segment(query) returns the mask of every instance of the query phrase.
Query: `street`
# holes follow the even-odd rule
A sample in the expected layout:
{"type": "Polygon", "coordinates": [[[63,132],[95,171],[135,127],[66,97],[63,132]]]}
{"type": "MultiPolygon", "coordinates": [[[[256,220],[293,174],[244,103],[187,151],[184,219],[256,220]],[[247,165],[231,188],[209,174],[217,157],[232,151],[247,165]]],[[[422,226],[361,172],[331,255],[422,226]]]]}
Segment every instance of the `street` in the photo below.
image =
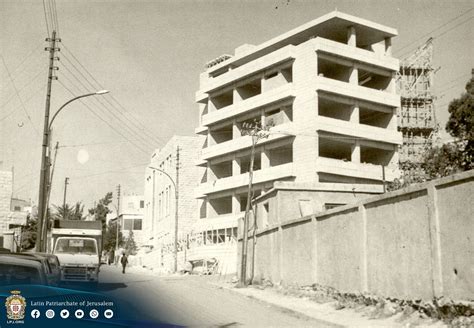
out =
{"type": "Polygon", "coordinates": [[[195,276],[161,277],[138,273],[130,273],[122,274],[120,267],[103,265],[101,269],[99,292],[117,299],[128,299],[127,306],[126,313],[134,313],[140,320],[156,321],[185,326],[201,326],[227,327],[238,326],[261,327],[323,327],[332,326],[330,323],[314,320],[245,296],[209,283],[207,278],[195,276]]]}

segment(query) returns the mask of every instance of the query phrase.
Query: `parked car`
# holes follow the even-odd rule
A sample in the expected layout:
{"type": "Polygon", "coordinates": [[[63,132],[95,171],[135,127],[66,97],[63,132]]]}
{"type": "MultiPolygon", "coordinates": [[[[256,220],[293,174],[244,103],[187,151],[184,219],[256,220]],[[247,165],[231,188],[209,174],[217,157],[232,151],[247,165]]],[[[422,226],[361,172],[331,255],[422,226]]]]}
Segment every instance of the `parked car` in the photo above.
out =
{"type": "MultiPolygon", "coordinates": [[[[205,275],[209,275],[216,274],[218,270],[218,260],[214,258],[205,258],[201,259],[193,260],[189,261],[192,267],[190,271],[191,274],[205,275]]],[[[184,270],[189,272],[189,266],[184,270]]]]}
{"type": "Polygon", "coordinates": [[[43,269],[43,271],[47,279],[47,284],[50,285],[58,285],[57,279],[54,274],[50,264],[47,258],[43,256],[39,255],[37,255],[34,253],[11,253],[9,254],[5,254],[5,256],[9,256],[17,258],[22,258],[26,260],[34,261],[40,263],[43,269]]]}
{"type": "Polygon", "coordinates": [[[18,256],[11,256],[11,254],[0,254],[0,286],[23,284],[34,284],[47,285],[48,283],[43,264],[41,262],[18,256]]]}
{"type": "Polygon", "coordinates": [[[61,272],[60,263],[58,258],[56,255],[48,253],[28,253],[37,257],[44,258],[46,259],[49,265],[50,273],[48,278],[50,286],[51,285],[59,286],[61,279],[61,272]]]}

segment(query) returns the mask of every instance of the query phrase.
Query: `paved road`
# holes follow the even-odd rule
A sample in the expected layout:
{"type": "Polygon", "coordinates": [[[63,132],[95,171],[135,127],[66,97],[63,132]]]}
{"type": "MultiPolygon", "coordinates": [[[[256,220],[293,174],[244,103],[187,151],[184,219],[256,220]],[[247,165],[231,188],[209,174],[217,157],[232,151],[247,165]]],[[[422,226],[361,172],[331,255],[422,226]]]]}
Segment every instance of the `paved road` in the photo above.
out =
{"type": "Polygon", "coordinates": [[[128,273],[123,275],[118,267],[110,266],[102,266],[99,289],[104,293],[111,296],[130,300],[127,304],[128,312],[133,312],[140,318],[153,321],[157,320],[178,325],[208,327],[236,327],[240,326],[257,327],[328,327],[328,323],[302,316],[297,314],[239,294],[231,290],[221,288],[208,282],[205,278],[196,276],[172,277],[158,277],[146,274],[128,273]]]}

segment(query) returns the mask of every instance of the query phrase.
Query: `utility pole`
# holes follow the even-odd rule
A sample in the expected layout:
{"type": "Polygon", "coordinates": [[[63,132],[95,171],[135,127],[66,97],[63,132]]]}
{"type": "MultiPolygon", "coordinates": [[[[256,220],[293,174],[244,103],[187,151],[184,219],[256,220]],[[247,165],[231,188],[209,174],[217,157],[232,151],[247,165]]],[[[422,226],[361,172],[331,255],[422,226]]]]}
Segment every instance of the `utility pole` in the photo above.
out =
{"type": "Polygon", "coordinates": [[[44,230],[48,228],[45,227],[47,212],[46,197],[47,193],[46,190],[49,178],[47,173],[50,160],[47,156],[49,144],[49,123],[50,105],[52,81],[54,79],[53,72],[56,69],[54,65],[55,56],[55,52],[60,50],[56,46],[56,41],[60,41],[60,39],[56,39],[56,31],[52,31],[52,37],[45,40],[50,42],[50,46],[44,49],[50,53],[49,60],[48,78],[46,100],[45,106],[44,125],[42,148],[41,166],[39,188],[38,211],[38,222],[36,248],[38,252],[45,252],[45,245],[44,230]]]}
{"type": "Polygon", "coordinates": [[[67,186],[69,183],[69,179],[70,178],[66,177],[64,183],[64,188],[63,205],[63,210],[65,215],[64,219],[67,219],[66,214],[66,200],[67,190],[67,186]]]}
{"type": "Polygon", "coordinates": [[[174,248],[174,270],[175,274],[177,272],[178,252],[178,216],[179,210],[178,212],[179,196],[179,187],[178,189],[179,183],[179,146],[177,146],[176,155],[176,169],[175,200],[175,215],[174,248]]]}
{"type": "Polygon", "coordinates": [[[252,196],[253,170],[255,154],[255,148],[259,140],[267,138],[269,134],[268,127],[262,128],[258,122],[254,122],[253,124],[243,123],[243,135],[250,135],[252,139],[249,173],[249,180],[247,196],[247,201],[243,227],[242,244],[241,264],[241,268],[239,286],[243,287],[247,286],[247,273],[246,275],[247,267],[248,239],[249,219],[250,208],[252,200],[252,196]]]}
{"type": "MultiPolygon", "coordinates": [[[[54,175],[55,165],[59,146],[59,142],[57,142],[55,148],[55,150],[53,162],[51,170],[51,173],[49,177],[47,188],[46,200],[45,205],[46,203],[45,209],[47,210],[48,206],[49,208],[49,203],[50,195],[52,187],[52,183],[54,175]]],[[[43,240],[45,240],[45,249],[47,250],[48,246],[47,237],[47,228],[43,230],[43,240]]],[[[45,216],[45,222],[44,226],[48,227],[49,225],[49,217],[45,216]]],[[[48,173],[49,175],[49,171],[48,169],[48,173]]]]}
{"type": "Polygon", "coordinates": [[[119,245],[119,227],[120,223],[119,220],[120,202],[121,192],[121,188],[120,183],[117,187],[117,205],[118,205],[116,209],[117,220],[116,225],[116,248],[115,246],[116,251],[118,251],[119,245]]]}

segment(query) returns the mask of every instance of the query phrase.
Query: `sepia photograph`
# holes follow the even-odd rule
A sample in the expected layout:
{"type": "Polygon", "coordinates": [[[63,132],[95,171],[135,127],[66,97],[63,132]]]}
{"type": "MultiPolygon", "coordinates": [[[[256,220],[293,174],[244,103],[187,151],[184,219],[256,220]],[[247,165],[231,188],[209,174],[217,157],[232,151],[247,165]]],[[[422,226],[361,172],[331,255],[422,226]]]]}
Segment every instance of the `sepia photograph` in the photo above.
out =
{"type": "Polygon", "coordinates": [[[0,327],[474,327],[474,1],[465,0],[0,0],[0,298],[5,306],[0,309],[0,327]]]}

